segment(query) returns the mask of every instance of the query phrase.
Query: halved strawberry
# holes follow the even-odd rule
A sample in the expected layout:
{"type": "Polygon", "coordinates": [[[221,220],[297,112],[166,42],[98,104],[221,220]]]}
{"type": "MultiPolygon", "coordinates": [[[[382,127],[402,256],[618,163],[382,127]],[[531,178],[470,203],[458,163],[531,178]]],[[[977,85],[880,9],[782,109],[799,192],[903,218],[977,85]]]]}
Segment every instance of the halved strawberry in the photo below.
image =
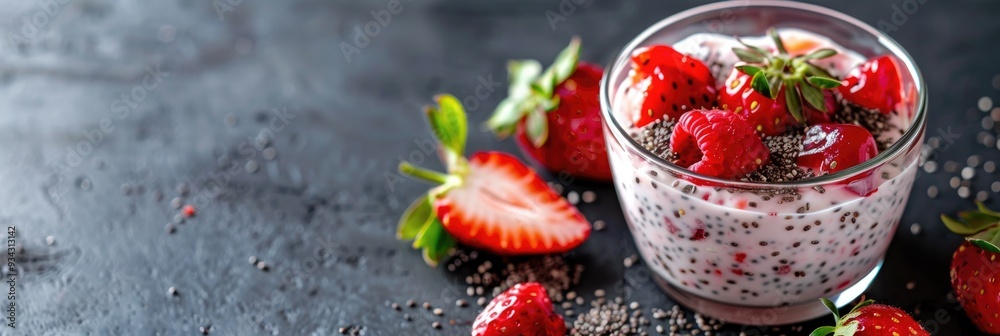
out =
{"type": "Polygon", "coordinates": [[[557,194],[532,170],[510,155],[496,152],[480,152],[467,161],[463,156],[467,127],[466,114],[460,102],[451,95],[436,96],[439,108],[427,108],[427,115],[435,135],[441,143],[442,155],[448,168],[448,175],[423,169],[404,162],[399,165],[400,172],[408,176],[440,184],[411,205],[402,216],[397,233],[399,239],[414,240],[413,247],[422,249],[425,261],[432,266],[449,254],[456,241],[503,255],[537,254],[565,252],[581,244],[589,236],[590,224],[575,208],[557,194]]]}
{"type": "Polygon", "coordinates": [[[566,334],[566,327],[563,317],[553,311],[552,303],[543,286],[535,281],[516,285],[492,299],[485,309],[477,316],[473,323],[472,336],[503,336],[512,335],[549,336],[562,336],[566,334]]]}
{"type": "Polygon", "coordinates": [[[942,215],[941,219],[951,231],[969,238],[953,254],[950,273],[952,286],[965,312],[978,328],[986,334],[1000,335],[1000,246],[1000,212],[991,210],[981,203],[977,203],[978,210],[960,212],[958,220],[942,215]]]}
{"type": "Polygon", "coordinates": [[[599,101],[599,85],[604,69],[595,65],[578,61],[581,48],[579,39],[574,38],[568,47],[562,51],[550,67],[543,73],[539,62],[531,60],[513,60],[508,63],[509,96],[500,103],[486,124],[497,136],[504,137],[514,134],[518,144],[522,151],[544,167],[554,172],[567,172],[573,176],[609,182],[612,178],[604,140],[599,101]]]}
{"type": "Polygon", "coordinates": [[[635,127],[641,127],[662,118],[677,119],[685,112],[698,108],[712,108],[716,106],[716,96],[715,81],[709,69],[699,60],[681,53],[666,45],[656,45],[637,49],[632,53],[632,70],[631,77],[633,86],[628,93],[632,95],[641,95],[642,104],[640,109],[633,111],[630,118],[635,127]]]}
{"type": "Polygon", "coordinates": [[[878,153],[877,145],[872,135],[863,127],[851,124],[822,124],[809,127],[802,141],[802,149],[797,160],[797,164],[804,169],[812,170],[816,175],[832,174],[854,166],[875,157],[878,153]]]}
{"type": "Polygon", "coordinates": [[[889,54],[870,59],[858,67],[852,70],[844,80],[839,90],[845,99],[868,109],[874,109],[886,114],[895,110],[896,104],[902,101],[901,79],[895,58],[889,54]]]}
{"type": "Polygon", "coordinates": [[[774,43],[774,53],[761,48],[744,44],[746,49],[736,48],[732,50],[743,63],[735,67],[719,91],[719,102],[723,108],[745,116],[757,132],[767,135],[782,135],[792,126],[805,123],[809,120],[823,120],[829,118],[828,113],[833,113],[836,103],[832,94],[823,91],[840,86],[840,82],[832,77],[827,71],[811,63],[811,61],[827,58],[837,54],[834,49],[818,49],[804,55],[794,56],[789,54],[775,29],[771,29],[769,33],[774,43]]]}
{"type": "Polygon", "coordinates": [[[841,316],[833,303],[825,298],[820,300],[833,312],[836,322],[836,326],[828,326],[817,328],[809,336],[825,336],[831,334],[839,336],[929,336],[928,332],[908,314],[898,308],[881,304],[873,304],[872,300],[863,301],[853,308],[848,314],[841,316]]]}
{"type": "Polygon", "coordinates": [[[510,155],[497,152],[481,152],[472,156],[469,161],[469,168],[463,183],[440,195],[434,202],[435,212],[446,230],[462,243],[504,255],[539,254],[566,252],[578,246],[590,235],[590,224],[577,209],[550,188],[537,174],[510,155]]]}

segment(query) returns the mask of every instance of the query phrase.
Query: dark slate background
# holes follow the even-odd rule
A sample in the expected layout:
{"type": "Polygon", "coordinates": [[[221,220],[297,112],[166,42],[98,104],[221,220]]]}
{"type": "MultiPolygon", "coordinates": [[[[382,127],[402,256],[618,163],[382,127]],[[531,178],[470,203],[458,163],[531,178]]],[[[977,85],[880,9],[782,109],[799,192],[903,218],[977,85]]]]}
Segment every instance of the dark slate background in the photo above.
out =
{"type": "MultiPolygon", "coordinates": [[[[428,187],[415,181],[386,182],[401,157],[427,158],[418,145],[431,137],[418,110],[437,92],[450,92],[461,98],[473,96],[481,78],[504,79],[504,61],[511,58],[551,59],[573,34],[584,37],[584,58],[605,64],[622,45],[653,22],[704,1],[586,1],[552,29],[544,13],[559,7],[556,1],[403,1],[403,9],[348,62],[339,45],[354,38],[354,29],[374,20],[369,11],[385,9],[386,1],[340,1],[180,0],[168,1],[34,0],[3,2],[0,31],[0,222],[15,227],[18,247],[17,329],[2,328],[1,335],[191,335],[208,326],[213,335],[328,335],[347,325],[363,326],[366,335],[465,335],[477,311],[452,307],[466,287],[453,274],[424,266],[418,253],[393,238],[395,222],[407,203],[428,187]],[[410,298],[448,308],[443,331],[430,329],[431,314],[414,313],[415,322],[407,323],[384,303],[410,298]],[[191,187],[187,202],[197,205],[200,213],[170,235],[165,227],[178,212],[169,205],[182,183],[191,187]],[[251,146],[262,128],[268,128],[277,109],[293,119],[273,124],[272,153],[251,146]],[[254,255],[270,265],[269,273],[258,270],[246,261],[254,255]],[[142,80],[159,66],[161,82],[142,80]],[[127,102],[116,101],[124,94],[142,98],[127,102]],[[180,295],[166,294],[173,285],[180,295]]],[[[929,135],[943,138],[934,158],[962,162],[972,153],[1000,162],[999,150],[979,145],[981,112],[975,109],[980,96],[1000,97],[996,88],[1000,4],[990,1],[919,0],[923,3],[890,34],[914,55],[931,88],[929,135]]],[[[977,333],[948,295],[948,262],[960,239],[947,234],[936,217],[973,206],[947,185],[952,174],[940,170],[933,174],[921,173],[886,265],[867,295],[919,313],[916,318],[936,324],[936,335],[973,335],[977,333]],[[926,195],[931,184],[942,190],[935,200],[926,195]],[[909,224],[921,223],[924,233],[913,236],[909,224]]],[[[591,220],[605,219],[610,229],[596,234],[572,257],[588,266],[580,293],[602,288],[648,306],[670,307],[671,303],[652,283],[643,265],[624,270],[621,260],[635,252],[610,186],[575,182],[568,189],[598,191],[599,202],[580,208],[591,220]]],[[[827,1],[817,1],[871,23],[892,22],[894,9],[904,1],[827,1]]],[[[468,106],[473,126],[481,123],[505,92],[503,88],[468,106]]],[[[469,148],[516,151],[512,142],[499,142],[488,134],[472,130],[469,148]]],[[[980,170],[972,191],[986,190],[993,178],[980,170]]],[[[730,326],[726,335],[737,335],[742,327],[730,326]]],[[[785,329],[771,334],[802,334],[785,329]]]]}

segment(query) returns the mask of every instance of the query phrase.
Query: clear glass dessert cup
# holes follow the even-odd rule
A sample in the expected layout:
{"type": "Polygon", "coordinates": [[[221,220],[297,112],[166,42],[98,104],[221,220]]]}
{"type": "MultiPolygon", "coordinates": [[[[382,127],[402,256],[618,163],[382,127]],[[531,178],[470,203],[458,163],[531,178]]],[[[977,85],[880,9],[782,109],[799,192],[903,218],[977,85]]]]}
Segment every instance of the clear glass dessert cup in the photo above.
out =
{"type": "Polygon", "coordinates": [[[818,299],[825,296],[841,307],[860,295],[870,285],[881,266],[887,248],[898,225],[914,180],[925,131],[926,87],[912,58],[895,42],[872,27],[842,13],[817,6],[788,1],[728,1],[693,8],[661,20],[630,42],[615,58],[602,81],[601,99],[604,130],[616,190],[635,243],[656,281],[676,301],[700,313],[734,323],[757,325],[780,325],[808,320],[828,313],[818,299]],[[695,33],[715,33],[732,36],[763,36],[771,27],[800,29],[821,35],[866,57],[888,54],[898,57],[905,98],[900,116],[908,126],[895,142],[873,159],[834,174],[790,182],[770,183],[730,181],[699,175],[658,157],[635,142],[626,117],[614,110],[616,96],[629,74],[629,57],[634,49],[653,44],[672,44],[695,33]]]}

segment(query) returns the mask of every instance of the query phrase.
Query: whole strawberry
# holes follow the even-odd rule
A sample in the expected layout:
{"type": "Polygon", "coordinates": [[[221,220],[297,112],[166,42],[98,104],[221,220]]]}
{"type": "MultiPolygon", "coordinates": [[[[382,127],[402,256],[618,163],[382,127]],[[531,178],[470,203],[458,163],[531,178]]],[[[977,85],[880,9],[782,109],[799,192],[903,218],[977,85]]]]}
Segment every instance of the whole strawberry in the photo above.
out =
{"type": "Polygon", "coordinates": [[[539,62],[531,60],[512,61],[508,63],[509,88],[508,97],[501,102],[486,124],[497,135],[504,137],[514,134],[522,151],[544,167],[555,172],[566,172],[574,176],[596,180],[611,181],[611,172],[607,156],[600,113],[599,92],[603,69],[598,66],[578,61],[581,48],[579,39],[574,38],[569,46],[563,50],[551,66],[543,72],[539,62]]]}
{"type": "Polygon", "coordinates": [[[412,203],[402,216],[398,226],[397,237],[402,240],[413,240],[413,247],[422,250],[425,261],[433,266],[448,255],[457,242],[503,255],[545,254],[566,252],[583,243],[590,234],[590,223],[569,202],[554,191],[532,170],[510,155],[496,152],[479,152],[466,159],[463,154],[467,135],[467,118],[460,102],[451,95],[436,96],[438,107],[427,107],[426,113],[433,132],[441,144],[441,152],[448,174],[418,168],[407,162],[402,162],[399,167],[402,174],[439,185],[412,203]]]}
{"type": "Polygon", "coordinates": [[[993,211],[978,202],[978,210],[961,212],[958,219],[942,216],[942,220],[949,229],[956,233],[970,237],[953,253],[950,275],[953,288],[966,313],[978,328],[987,334],[1000,335],[1000,247],[1000,212],[993,211]]]}
{"type": "Polygon", "coordinates": [[[811,121],[819,121],[828,120],[836,105],[833,94],[826,90],[838,87],[842,84],[826,71],[811,61],[827,58],[837,53],[831,49],[819,49],[800,56],[790,56],[776,30],[772,29],[769,32],[774,44],[775,53],[770,52],[758,47],[744,44],[746,48],[734,48],[733,51],[744,64],[736,66],[719,91],[719,104],[725,109],[744,116],[757,132],[767,135],[782,135],[791,127],[811,121]]]}
{"type": "Polygon", "coordinates": [[[495,336],[518,335],[545,336],[562,336],[566,334],[566,326],[562,316],[554,312],[551,301],[542,285],[535,282],[517,284],[494,298],[473,322],[472,336],[495,336]]]}
{"type": "Polygon", "coordinates": [[[929,336],[928,332],[923,329],[913,318],[898,308],[881,304],[873,304],[872,300],[863,301],[853,308],[848,314],[841,316],[833,303],[826,298],[820,300],[833,312],[836,322],[836,326],[826,326],[818,328],[812,332],[809,336],[825,336],[832,333],[836,336],[929,336]]]}

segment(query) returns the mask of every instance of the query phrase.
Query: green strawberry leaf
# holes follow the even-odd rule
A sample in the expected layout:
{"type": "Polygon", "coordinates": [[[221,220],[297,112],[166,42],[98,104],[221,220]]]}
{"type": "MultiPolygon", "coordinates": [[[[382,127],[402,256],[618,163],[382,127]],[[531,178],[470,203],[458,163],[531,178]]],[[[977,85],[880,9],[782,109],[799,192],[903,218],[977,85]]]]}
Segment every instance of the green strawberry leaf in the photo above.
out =
{"type": "MultiPolygon", "coordinates": [[[[770,57],[771,53],[763,49],[746,43],[740,39],[736,38],[738,42],[742,45],[748,49],[743,50],[753,54],[760,56],[762,60],[770,57]]],[[[736,48],[733,48],[734,52],[735,52],[736,48]]],[[[758,62],[751,62],[754,63],[760,63],[758,62]]]]}
{"type": "Polygon", "coordinates": [[[776,29],[772,28],[767,32],[773,41],[775,45],[777,51],[782,55],[787,55],[788,53],[783,43],[778,34],[776,29]]]}
{"type": "Polygon", "coordinates": [[[509,83],[508,94],[508,98],[516,98],[520,99],[526,97],[531,94],[530,84],[537,79],[542,70],[542,66],[538,61],[532,60],[525,60],[515,61],[513,60],[508,62],[507,66],[509,83]]]}
{"type": "Polygon", "coordinates": [[[538,77],[541,72],[541,66],[539,62],[532,60],[523,60],[521,61],[511,61],[507,64],[509,85],[507,97],[501,101],[487,122],[486,127],[502,138],[513,134],[517,125],[527,112],[533,109],[531,102],[533,98],[532,84],[538,77]]]}
{"type": "Polygon", "coordinates": [[[516,129],[517,123],[523,118],[525,110],[521,108],[521,101],[512,97],[508,97],[501,101],[491,116],[486,123],[486,127],[494,132],[499,137],[504,138],[513,134],[516,129]]]}
{"type": "Polygon", "coordinates": [[[767,97],[771,97],[770,86],[766,77],[765,73],[761,71],[754,74],[751,80],[751,86],[754,91],[756,91],[762,95],[767,97]]]}
{"type": "Polygon", "coordinates": [[[397,240],[408,240],[415,239],[424,226],[432,215],[432,207],[426,194],[420,197],[411,204],[404,212],[398,224],[397,231],[397,240]]]}
{"type": "Polygon", "coordinates": [[[993,216],[997,218],[997,220],[1000,220],[1000,212],[994,211],[988,208],[981,202],[976,202],[978,210],[983,213],[986,214],[993,216]]]}
{"type": "Polygon", "coordinates": [[[940,217],[945,226],[954,233],[964,236],[972,235],[980,232],[992,226],[995,226],[999,223],[993,218],[988,215],[975,212],[961,212],[959,215],[961,219],[957,219],[944,215],[940,217]]]}
{"type": "Polygon", "coordinates": [[[536,111],[528,113],[525,126],[526,134],[528,138],[536,148],[541,147],[546,142],[548,135],[548,131],[547,116],[545,112],[541,110],[536,110],[536,111]]]}
{"type": "Polygon", "coordinates": [[[435,267],[439,261],[448,256],[456,243],[453,237],[445,231],[440,221],[435,216],[430,216],[415,239],[413,244],[413,248],[418,249],[422,249],[423,258],[428,265],[435,267]]]}
{"type": "Polygon", "coordinates": [[[796,86],[802,93],[804,98],[809,105],[816,109],[825,113],[828,112],[825,102],[825,97],[822,91],[818,88],[808,84],[801,84],[796,86]]]}
{"type": "Polygon", "coordinates": [[[581,51],[581,42],[579,37],[573,37],[569,45],[563,50],[562,50],[548,70],[554,73],[554,81],[556,85],[566,80],[574,73],[578,63],[581,51]]]}
{"type": "MultiPolygon", "coordinates": [[[[442,233],[434,245],[423,249],[422,254],[425,263],[433,267],[436,267],[440,261],[448,257],[453,251],[457,243],[455,239],[451,235],[444,231],[442,226],[442,233]]],[[[441,227],[440,223],[436,218],[432,218],[433,225],[441,227]]]]}
{"type": "Polygon", "coordinates": [[[772,100],[776,98],[783,86],[784,82],[780,76],[774,76],[769,78],[768,82],[772,100]]]}
{"type": "Polygon", "coordinates": [[[458,99],[449,94],[442,94],[435,97],[439,108],[429,107],[425,109],[432,130],[444,148],[452,153],[453,155],[461,157],[464,151],[467,134],[467,119],[464,109],[458,99]]]}
{"type": "Polygon", "coordinates": [[[753,76],[762,71],[764,71],[762,69],[756,66],[750,65],[740,65],[735,67],[737,68],[737,69],[746,74],[752,77],[753,76]]]}
{"type": "Polygon", "coordinates": [[[800,97],[800,92],[794,83],[789,83],[785,83],[788,89],[785,95],[786,99],[786,107],[795,120],[800,123],[806,123],[802,113],[802,109],[800,97]]]}
{"type": "Polygon", "coordinates": [[[832,333],[836,330],[836,328],[832,326],[823,326],[825,327],[820,327],[815,330],[811,333],[810,332],[810,336],[824,336],[828,335],[832,333]]]}
{"type": "Polygon", "coordinates": [[[826,298],[820,298],[821,302],[833,313],[835,319],[835,323],[839,323],[840,316],[839,311],[839,310],[834,303],[830,300],[826,298]]]}
{"type": "Polygon", "coordinates": [[[836,88],[842,86],[841,82],[835,79],[821,76],[811,76],[806,78],[809,84],[821,89],[829,89],[836,88]]]}
{"type": "Polygon", "coordinates": [[[532,90],[538,95],[544,97],[552,97],[555,87],[570,77],[575,70],[578,62],[581,49],[580,38],[574,37],[566,48],[561,51],[551,66],[542,73],[531,86],[532,90]]]}
{"type": "Polygon", "coordinates": [[[808,62],[803,62],[806,69],[806,73],[811,76],[815,76],[827,78],[834,78],[834,76],[824,69],[820,67],[814,65],[808,62]]]}
{"type": "Polygon", "coordinates": [[[972,244],[984,250],[995,253],[1000,253],[1000,232],[1000,228],[993,228],[995,229],[986,230],[977,234],[974,236],[967,239],[972,244]]]}
{"type": "Polygon", "coordinates": [[[739,48],[732,48],[732,50],[736,55],[738,59],[744,62],[749,63],[763,63],[765,59],[765,56],[759,54],[753,51],[747,49],[739,48]]]}
{"type": "Polygon", "coordinates": [[[809,60],[813,60],[824,59],[836,55],[838,51],[828,48],[823,48],[814,51],[806,55],[801,57],[801,59],[809,60]]]}

